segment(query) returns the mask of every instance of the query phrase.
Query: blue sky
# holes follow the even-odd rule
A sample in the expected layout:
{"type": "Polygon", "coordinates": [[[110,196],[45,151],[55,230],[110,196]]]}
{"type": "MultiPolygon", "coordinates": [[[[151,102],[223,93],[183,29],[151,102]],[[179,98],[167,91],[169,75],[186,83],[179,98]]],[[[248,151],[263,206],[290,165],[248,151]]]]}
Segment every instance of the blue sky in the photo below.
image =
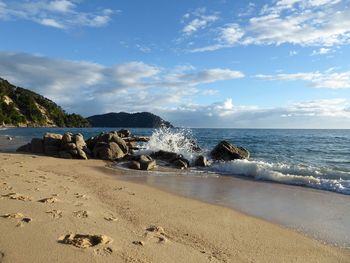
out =
{"type": "Polygon", "coordinates": [[[86,116],[103,113],[125,111],[129,112],[152,111],[179,126],[196,127],[288,128],[350,128],[350,0],[279,0],[261,1],[197,0],[175,1],[151,0],[146,1],[126,0],[113,1],[61,0],[12,1],[0,0],[0,76],[19,86],[31,89],[52,99],[69,112],[76,112],[86,116]]]}

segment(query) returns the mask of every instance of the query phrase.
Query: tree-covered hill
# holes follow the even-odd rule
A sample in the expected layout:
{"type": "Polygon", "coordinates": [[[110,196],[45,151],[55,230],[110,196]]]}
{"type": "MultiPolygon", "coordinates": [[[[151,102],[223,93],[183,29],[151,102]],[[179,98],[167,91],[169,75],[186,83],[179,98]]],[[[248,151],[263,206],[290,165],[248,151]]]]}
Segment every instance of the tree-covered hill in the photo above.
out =
{"type": "Polygon", "coordinates": [[[68,127],[89,127],[90,123],[86,119],[79,115],[75,114],[68,114],[59,106],[52,101],[32,91],[12,85],[6,80],[0,78],[0,125],[10,126],[37,127],[45,126],[68,127]]]}

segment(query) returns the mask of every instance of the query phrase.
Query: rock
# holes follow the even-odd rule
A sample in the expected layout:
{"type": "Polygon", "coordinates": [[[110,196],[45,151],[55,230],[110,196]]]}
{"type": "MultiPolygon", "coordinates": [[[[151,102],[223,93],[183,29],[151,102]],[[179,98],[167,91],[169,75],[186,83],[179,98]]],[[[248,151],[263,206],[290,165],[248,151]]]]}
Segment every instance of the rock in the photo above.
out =
{"type": "Polygon", "coordinates": [[[27,144],[26,144],[22,146],[21,146],[15,151],[18,152],[30,152],[31,150],[31,144],[29,143],[27,144]]]}
{"type": "Polygon", "coordinates": [[[43,138],[43,141],[44,153],[49,156],[54,156],[58,155],[59,150],[61,146],[62,135],[58,134],[48,133],[46,133],[43,138]]]}
{"type": "Polygon", "coordinates": [[[113,160],[123,158],[125,154],[124,153],[117,144],[113,142],[108,143],[102,142],[100,142],[95,145],[93,152],[95,158],[100,158],[104,160],[113,160]]]}
{"type": "Polygon", "coordinates": [[[73,135],[73,142],[75,142],[75,143],[77,147],[77,148],[82,149],[84,147],[86,147],[86,144],[82,134],[77,134],[73,135]]]}
{"type": "Polygon", "coordinates": [[[116,134],[113,134],[110,138],[109,142],[113,142],[117,143],[120,148],[124,153],[125,154],[127,153],[129,149],[128,150],[128,146],[127,146],[125,141],[116,134]]]}
{"type": "Polygon", "coordinates": [[[141,167],[140,165],[141,170],[150,170],[155,169],[157,165],[156,166],[156,161],[154,160],[150,160],[152,161],[140,161],[140,163],[141,167]]]}
{"type": "Polygon", "coordinates": [[[73,158],[72,154],[71,154],[68,152],[64,151],[60,151],[58,154],[59,157],[61,158],[68,159],[72,159],[73,158]]]}
{"type": "Polygon", "coordinates": [[[44,147],[44,151],[47,156],[58,156],[58,153],[60,149],[59,147],[49,145],[45,145],[44,147]]]}
{"type": "Polygon", "coordinates": [[[141,164],[139,162],[135,161],[132,161],[128,163],[128,168],[138,170],[142,169],[141,168],[141,164]]]}
{"type": "Polygon", "coordinates": [[[151,154],[151,157],[155,159],[159,159],[167,161],[171,161],[181,157],[182,156],[176,153],[172,152],[170,152],[161,150],[156,152],[155,152],[151,154]]]}
{"type": "Polygon", "coordinates": [[[62,136],[62,144],[66,144],[71,143],[73,142],[72,138],[73,134],[68,132],[66,133],[62,136]]]}
{"type": "Polygon", "coordinates": [[[61,149],[64,150],[69,150],[67,151],[72,150],[78,149],[77,148],[76,144],[71,142],[72,143],[67,143],[63,145],[62,145],[61,149]]]}
{"type": "Polygon", "coordinates": [[[146,162],[154,160],[152,159],[153,158],[148,155],[136,155],[138,156],[134,156],[134,160],[138,161],[139,162],[146,162]]]}
{"type": "Polygon", "coordinates": [[[47,145],[60,147],[61,145],[62,138],[63,136],[59,134],[50,133],[46,133],[43,138],[44,142],[44,146],[46,146],[47,145]]]}
{"type": "Polygon", "coordinates": [[[195,166],[205,167],[209,166],[207,158],[204,156],[201,155],[197,157],[195,161],[195,166]]]}
{"type": "Polygon", "coordinates": [[[250,155],[249,151],[247,150],[242,147],[238,147],[233,145],[226,141],[222,141],[212,150],[211,155],[213,159],[218,160],[222,160],[226,161],[238,159],[248,159],[250,155]]]}
{"type": "Polygon", "coordinates": [[[38,138],[33,138],[31,141],[31,152],[37,154],[42,154],[44,152],[43,141],[42,139],[38,138]]]}
{"type": "Polygon", "coordinates": [[[81,159],[87,160],[88,158],[86,154],[82,149],[78,148],[77,150],[78,152],[77,156],[80,160],[81,159]]]}
{"type": "Polygon", "coordinates": [[[184,158],[180,157],[178,158],[177,158],[171,161],[172,164],[176,167],[181,169],[185,169],[190,167],[190,164],[188,160],[184,158]]]}
{"type": "Polygon", "coordinates": [[[129,130],[125,129],[120,129],[122,130],[117,131],[118,136],[122,138],[126,137],[130,137],[131,136],[131,132],[129,130]]]}

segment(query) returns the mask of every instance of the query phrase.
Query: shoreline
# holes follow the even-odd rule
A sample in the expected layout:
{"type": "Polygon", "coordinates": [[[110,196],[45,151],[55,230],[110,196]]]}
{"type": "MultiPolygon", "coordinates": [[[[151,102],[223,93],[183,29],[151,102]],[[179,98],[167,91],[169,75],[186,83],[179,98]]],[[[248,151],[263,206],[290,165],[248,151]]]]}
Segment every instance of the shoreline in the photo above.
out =
{"type": "MultiPolygon", "coordinates": [[[[350,196],[329,191],[299,186],[282,184],[275,182],[254,180],[249,178],[243,177],[216,175],[215,174],[205,175],[200,174],[187,176],[186,172],[175,174],[177,171],[153,174],[152,172],[145,172],[140,175],[132,175],[132,171],[125,170],[121,169],[125,174],[122,176],[116,175],[117,179],[125,181],[153,187],[175,195],[226,208],[232,209],[244,214],[270,222],[300,233],[306,236],[328,244],[345,248],[350,248],[350,212],[349,207],[350,196]]],[[[110,168],[112,176],[114,170],[118,168],[110,168]]]]}
{"type": "Polygon", "coordinates": [[[277,260],[287,262],[297,261],[308,262],[350,262],[350,250],[324,244],[281,226],[243,214],[236,210],[213,205],[165,192],[149,186],[119,180],[117,176],[111,176],[105,162],[96,160],[85,161],[75,160],[66,160],[30,155],[0,153],[1,170],[0,175],[2,184],[0,189],[2,195],[12,192],[31,197],[31,201],[13,200],[3,196],[0,200],[0,214],[20,212],[32,218],[32,222],[20,227],[15,226],[16,219],[0,218],[0,230],[3,234],[0,238],[0,252],[4,255],[0,262],[46,262],[47,258],[52,258],[54,262],[80,261],[93,262],[164,262],[164,258],[168,262],[269,262],[277,260]],[[57,243],[58,238],[70,232],[82,234],[102,234],[114,239],[112,243],[105,245],[98,245],[82,249],[70,245],[57,243]],[[45,204],[35,201],[50,196],[60,201],[45,204]],[[164,234],[148,230],[150,225],[160,226],[164,230],[164,234]],[[54,218],[48,211],[61,211],[61,217],[54,218]]]}

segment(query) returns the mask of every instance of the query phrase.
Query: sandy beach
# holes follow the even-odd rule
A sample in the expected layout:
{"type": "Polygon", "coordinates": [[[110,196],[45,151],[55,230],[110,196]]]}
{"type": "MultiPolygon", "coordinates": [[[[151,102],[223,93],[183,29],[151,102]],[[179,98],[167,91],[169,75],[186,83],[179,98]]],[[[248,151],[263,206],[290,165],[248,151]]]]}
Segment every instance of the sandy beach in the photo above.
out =
{"type": "Polygon", "coordinates": [[[120,180],[107,169],[105,162],[97,160],[84,161],[76,160],[66,160],[28,155],[0,153],[0,216],[0,262],[181,262],[350,262],[350,250],[329,246],[308,238],[301,234],[272,223],[251,217],[231,209],[212,205],[182,197],[146,186],[120,180]]]}

